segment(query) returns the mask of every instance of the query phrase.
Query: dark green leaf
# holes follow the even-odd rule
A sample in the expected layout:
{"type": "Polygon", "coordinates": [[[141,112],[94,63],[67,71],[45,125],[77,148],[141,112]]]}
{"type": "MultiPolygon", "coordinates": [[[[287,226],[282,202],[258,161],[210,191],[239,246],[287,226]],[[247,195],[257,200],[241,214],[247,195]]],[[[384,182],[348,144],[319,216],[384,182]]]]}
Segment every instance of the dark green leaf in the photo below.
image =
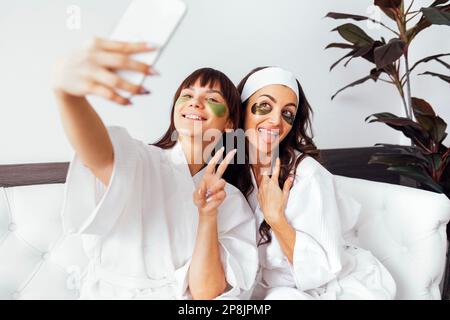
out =
{"type": "MultiPolygon", "coordinates": [[[[447,166],[449,164],[450,160],[450,154],[446,154],[448,155],[444,157],[443,160],[443,166],[447,166]]],[[[443,154],[444,155],[447,150],[448,152],[448,147],[443,154]]]]}
{"type": "Polygon", "coordinates": [[[450,83],[450,76],[448,76],[432,72],[426,72],[419,74],[422,75],[428,75],[435,76],[449,83],[450,83]]]}
{"type": "Polygon", "coordinates": [[[376,122],[380,122],[393,126],[401,128],[402,127],[408,127],[419,130],[422,130],[422,127],[417,123],[407,118],[401,118],[397,117],[395,118],[387,117],[383,117],[375,115],[373,115],[377,117],[377,119],[373,119],[369,121],[369,123],[376,122]]]}
{"type": "Polygon", "coordinates": [[[393,166],[387,169],[387,170],[399,173],[400,174],[411,178],[421,183],[426,185],[434,190],[434,191],[442,193],[443,192],[443,188],[435,181],[425,172],[424,172],[422,168],[414,166],[393,166]]]}
{"type": "Polygon", "coordinates": [[[388,44],[379,47],[374,50],[374,55],[376,66],[380,69],[396,61],[403,55],[406,44],[403,40],[397,39],[391,39],[388,44]]]}
{"type": "Polygon", "coordinates": [[[388,112],[384,112],[382,113],[378,113],[370,115],[364,119],[367,121],[371,116],[378,118],[398,119],[399,117],[396,115],[388,112]]]}
{"type": "Polygon", "coordinates": [[[431,24],[436,25],[445,25],[450,26],[450,13],[435,7],[431,7],[429,8],[422,8],[421,10],[423,13],[425,17],[431,24]]]}
{"type": "Polygon", "coordinates": [[[436,115],[431,105],[427,102],[425,100],[414,97],[412,97],[412,108],[415,116],[420,115],[425,115],[436,116],[436,115]]]}
{"type": "Polygon", "coordinates": [[[447,136],[446,132],[445,132],[447,128],[447,124],[443,119],[438,116],[438,117],[435,118],[435,122],[433,135],[434,139],[438,144],[442,142],[445,138],[447,136]]]}
{"type": "Polygon", "coordinates": [[[437,144],[441,143],[446,136],[445,132],[447,125],[444,120],[437,116],[436,115],[431,105],[423,99],[419,99],[414,97],[412,100],[412,107],[414,115],[417,120],[421,125],[428,133],[432,137],[433,141],[437,144]]]}
{"type": "MultiPolygon", "coordinates": [[[[424,130],[425,130],[432,141],[429,141],[428,140],[428,145],[431,145],[433,140],[433,142],[437,143],[439,134],[437,130],[438,128],[437,129],[436,117],[426,116],[417,116],[416,118],[424,130]]],[[[445,128],[444,130],[443,134],[444,132],[445,134],[445,128]]]]}
{"type": "Polygon", "coordinates": [[[433,166],[434,170],[432,171],[436,171],[441,165],[441,163],[442,163],[440,154],[435,154],[431,155],[431,157],[433,162],[433,166]]]}
{"type": "Polygon", "coordinates": [[[374,3],[377,6],[384,8],[399,8],[402,2],[402,0],[375,0],[374,3]]]}
{"type": "Polygon", "coordinates": [[[372,49],[373,48],[373,44],[367,46],[359,48],[355,53],[353,56],[354,57],[359,57],[367,55],[372,49]]]}
{"type": "Polygon", "coordinates": [[[346,89],[363,83],[370,79],[376,81],[381,73],[381,71],[373,71],[372,69],[371,74],[352,83],[337,91],[331,98],[332,101],[338,94],[346,89]]]}
{"type": "Polygon", "coordinates": [[[439,5],[444,4],[450,1],[450,0],[437,0],[433,2],[430,6],[430,7],[434,7],[439,5]]]}
{"type": "Polygon", "coordinates": [[[431,26],[431,23],[424,17],[426,16],[422,16],[418,23],[413,27],[407,30],[406,34],[407,40],[408,38],[408,43],[412,43],[410,42],[422,31],[427,28],[431,26]]]}
{"type": "Polygon", "coordinates": [[[418,61],[410,68],[410,72],[412,72],[418,65],[422,63],[426,63],[433,60],[437,60],[442,63],[438,58],[445,56],[450,56],[450,53],[445,53],[447,54],[441,54],[429,56],[418,61]]]}
{"type": "Polygon", "coordinates": [[[352,19],[357,21],[370,20],[372,19],[370,18],[365,16],[349,14],[334,12],[330,12],[324,17],[327,17],[335,19],[352,19]]]}
{"type": "Polygon", "coordinates": [[[399,8],[401,4],[401,0],[375,0],[374,3],[376,5],[390,18],[393,20],[397,20],[396,19],[395,9],[399,8]]]}
{"type": "Polygon", "coordinates": [[[360,56],[365,56],[372,50],[373,46],[371,45],[364,47],[358,49],[353,55],[353,56],[348,59],[344,65],[345,68],[353,58],[362,57],[360,56]]]}
{"type": "Polygon", "coordinates": [[[435,125],[433,117],[422,115],[419,115],[415,116],[417,120],[421,125],[430,135],[432,134],[434,125],[435,125]]]}
{"type": "Polygon", "coordinates": [[[426,161],[413,155],[397,154],[378,154],[371,156],[368,164],[383,164],[391,166],[394,165],[421,165],[419,166],[427,167],[429,163],[426,161]]]}
{"type": "Polygon", "coordinates": [[[426,157],[426,155],[430,154],[430,153],[420,148],[415,146],[410,146],[398,145],[388,144],[378,143],[374,145],[378,147],[381,146],[386,148],[389,150],[398,151],[402,154],[408,154],[413,155],[424,160],[425,161],[429,161],[426,157]]]}
{"type": "Polygon", "coordinates": [[[374,41],[370,36],[365,33],[362,29],[355,25],[351,23],[347,23],[347,24],[342,25],[332,30],[333,31],[338,31],[341,36],[346,40],[350,42],[359,47],[362,47],[367,46],[373,43],[374,41]]]}
{"type": "Polygon", "coordinates": [[[337,61],[330,67],[330,71],[331,71],[343,60],[348,57],[354,56],[352,55],[358,50],[356,49],[354,50],[353,50],[348,53],[341,58],[337,61]]]}
{"type": "MultiPolygon", "coordinates": [[[[371,115],[376,118],[369,121],[369,123],[377,122],[384,123],[390,127],[394,129],[402,132],[406,137],[411,138],[415,142],[419,141],[419,142],[427,144],[429,139],[429,136],[425,129],[419,124],[410,119],[406,118],[402,118],[395,116],[389,113],[380,113],[371,115]]],[[[365,119],[367,120],[370,116],[365,119]]]]}
{"type": "Polygon", "coordinates": [[[355,49],[356,47],[354,45],[345,43],[331,43],[325,47],[325,49],[334,48],[351,49],[355,49]]]}
{"type": "Polygon", "coordinates": [[[448,69],[450,69],[450,64],[449,64],[445,62],[440,59],[436,58],[438,59],[435,60],[444,66],[448,69]]]}
{"type": "Polygon", "coordinates": [[[324,17],[327,17],[335,19],[352,19],[356,21],[361,21],[368,20],[374,23],[379,24],[387,28],[388,28],[385,24],[372,18],[366,16],[349,14],[343,13],[334,12],[330,12],[324,17]]]}
{"type": "Polygon", "coordinates": [[[375,41],[369,48],[369,46],[361,48],[358,52],[355,53],[355,55],[360,55],[366,60],[370,62],[375,64],[374,51],[377,48],[383,45],[384,44],[380,41],[375,41]],[[364,49],[363,48],[369,49],[367,51],[364,49]]]}

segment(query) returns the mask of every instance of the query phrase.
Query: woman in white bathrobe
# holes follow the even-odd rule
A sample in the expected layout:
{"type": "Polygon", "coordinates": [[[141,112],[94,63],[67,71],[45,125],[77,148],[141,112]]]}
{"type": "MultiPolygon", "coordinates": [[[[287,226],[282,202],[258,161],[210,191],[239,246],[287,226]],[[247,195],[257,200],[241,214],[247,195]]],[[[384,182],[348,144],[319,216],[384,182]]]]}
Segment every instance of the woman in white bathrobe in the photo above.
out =
{"type": "Polygon", "coordinates": [[[131,59],[130,54],[154,50],[143,43],[128,43],[97,39],[56,64],[54,88],[65,132],[76,152],[68,172],[63,213],[65,231],[82,234],[83,243],[90,261],[81,286],[81,299],[202,299],[243,297],[253,285],[258,265],[253,213],[239,190],[226,183],[221,177],[234,153],[230,152],[220,164],[216,166],[224,152],[220,149],[205,167],[208,156],[215,147],[225,129],[236,127],[240,114],[240,101],[238,92],[232,83],[223,73],[209,68],[199,69],[182,82],[174,97],[170,127],[160,141],[153,145],[148,145],[131,137],[123,127],[106,127],[85,97],[89,94],[99,95],[122,105],[129,105],[131,101],[119,95],[119,89],[135,94],[147,94],[148,90],[123,79],[114,71],[126,69],[151,75],[156,73],[152,67],[131,59]],[[209,132],[208,140],[202,139],[209,132]]]}
{"type": "Polygon", "coordinates": [[[395,283],[386,268],[369,252],[351,244],[347,236],[357,221],[360,205],[335,187],[333,176],[318,161],[318,151],[308,133],[311,110],[300,85],[291,72],[275,67],[253,69],[240,83],[238,87],[245,110],[245,118],[241,124],[245,130],[248,141],[247,169],[226,181],[233,181],[247,197],[256,217],[260,267],[252,299],[393,299],[395,295],[395,283]]]}

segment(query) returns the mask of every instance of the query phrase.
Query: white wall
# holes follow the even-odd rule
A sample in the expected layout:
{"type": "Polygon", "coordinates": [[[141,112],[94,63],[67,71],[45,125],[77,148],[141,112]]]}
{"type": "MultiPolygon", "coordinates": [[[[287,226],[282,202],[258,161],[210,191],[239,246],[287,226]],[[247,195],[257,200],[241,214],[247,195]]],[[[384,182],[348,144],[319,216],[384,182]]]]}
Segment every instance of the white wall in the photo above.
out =
{"type": "MultiPolygon", "coordinates": [[[[132,109],[125,109],[98,99],[91,100],[106,124],[126,126],[133,136],[149,142],[158,138],[167,128],[172,95],[185,76],[198,67],[209,66],[223,70],[236,83],[252,68],[263,65],[278,65],[294,71],[298,76],[315,111],[313,122],[316,143],[321,148],[370,146],[377,142],[396,143],[403,142],[401,135],[381,124],[366,124],[363,119],[369,114],[385,111],[401,114],[403,109],[398,95],[390,85],[371,82],[344,92],[331,103],[330,97],[337,89],[366,74],[371,67],[369,63],[356,60],[345,69],[341,66],[329,74],[329,66],[345,52],[336,49],[322,50],[328,43],[340,40],[340,36],[329,31],[340,23],[330,19],[322,19],[328,11],[333,11],[366,14],[372,1],[350,0],[341,1],[333,0],[310,1],[304,0],[186,0],[189,11],[156,67],[163,76],[149,80],[147,86],[154,92],[151,96],[137,99],[132,109]]],[[[56,58],[95,35],[107,36],[129,1],[83,0],[20,0],[0,3],[0,98],[0,164],[15,163],[68,161],[73,152],[64,135],[50,87],[50,69],[56,58]],[[68,17],[66,10],[71,5],[77,5],[81,10],[81,29],[71,30],[66,25],[68,17]]],[[[448,85],[436,79],[425,77],[414,77],[413,89],[415,94],[430,101],[445,120],[450,120],[450,91],[448,85]]],[[[433,27],[423,33],[414,45],[411,54],[413,61],[428,54],[450,51],[450,27],[433,27]]],[[[382,28],[368,31],[373,36],[388,35],[382,28]]],[[[431,1],[421,0],[417,6],[428,5],[431,1]]],[[[360,23],[366,31],[366,24],[360,23]]],[[[384,23],[391,23],[385,18],[384,23]]]]}

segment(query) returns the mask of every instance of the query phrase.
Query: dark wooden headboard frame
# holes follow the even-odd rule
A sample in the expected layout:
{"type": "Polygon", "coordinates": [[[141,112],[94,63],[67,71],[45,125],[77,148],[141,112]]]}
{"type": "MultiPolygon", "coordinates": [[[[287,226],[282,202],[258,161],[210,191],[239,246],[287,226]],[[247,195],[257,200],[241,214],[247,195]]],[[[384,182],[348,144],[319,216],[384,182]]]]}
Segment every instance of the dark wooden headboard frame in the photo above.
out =
{"type": "MultiPolygon", "coordinates": [[[[395,174],[386,170],[386,166],[380,165],[367,165],[371,155],[385,149],[378,147],[366,147],[364,148],[330,149],[321,150],[322,161],[324,165],[331,173],[344,176],[397,184],[401,183],[399,177],[395,174]]],[[[58,163],[46,163],[14,164],[0,165],[0,187],[7,187],[55,183],[65,183],[68,166],[67,162],[58,163]]]]}

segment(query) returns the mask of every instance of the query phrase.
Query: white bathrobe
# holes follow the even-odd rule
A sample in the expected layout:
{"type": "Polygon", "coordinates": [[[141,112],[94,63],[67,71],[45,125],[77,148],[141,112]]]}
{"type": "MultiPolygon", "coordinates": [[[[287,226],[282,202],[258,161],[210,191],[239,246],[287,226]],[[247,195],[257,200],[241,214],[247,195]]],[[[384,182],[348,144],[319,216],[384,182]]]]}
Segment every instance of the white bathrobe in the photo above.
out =
{"type": "MultiPolygon", "coordinates": [[[[113,145],[115,160],[111,178],[107,188],[84,166],[76,155],[70,165],[67,178],[63,214],[64,227],[67,232],[82,234],[83,244],[90,261],[86,274],[82,281],[81,299],[191,299],[188,288],[188,271],[196,239],[199,212],[193,202],[193,192],[203,176],[203,170],[192,178],[180,143],[167,150],[145,144],[131,137],[123,127],[109,127],[108,131],[113,145]]],[[[219,298],[232,299],[248,295],[256,277],[258,261],[256,245],[254,216],[245,198],[236,188],[228,184],[225,188],[227,196],[218,211],[218,235],[222,262],[229,287],[219,298]]]]}
{"type": "MultiPolygon", "coordinates": [[[[259,246],[260,266],[255,289],[251,299],[394,299],[396,289],[395,282],[385,267],[368,251],[352,245],[347,235],[352,233],[352,229],[357,221],[361,205],[349,196],[336,189],[333,175],[312,157],[306,156],[298,166],[285,213],[287,220],[296,232],[296,237],[292,265],[286,257],[271,229],[272,243],[259,246]]],[[[253,175],[254,191],[248,199],[256,215],[257,231],[264,218],[257,199],[257,185],[253,175]]],[[[256,239],[260,241],[259,231],[256,239]]]]}

